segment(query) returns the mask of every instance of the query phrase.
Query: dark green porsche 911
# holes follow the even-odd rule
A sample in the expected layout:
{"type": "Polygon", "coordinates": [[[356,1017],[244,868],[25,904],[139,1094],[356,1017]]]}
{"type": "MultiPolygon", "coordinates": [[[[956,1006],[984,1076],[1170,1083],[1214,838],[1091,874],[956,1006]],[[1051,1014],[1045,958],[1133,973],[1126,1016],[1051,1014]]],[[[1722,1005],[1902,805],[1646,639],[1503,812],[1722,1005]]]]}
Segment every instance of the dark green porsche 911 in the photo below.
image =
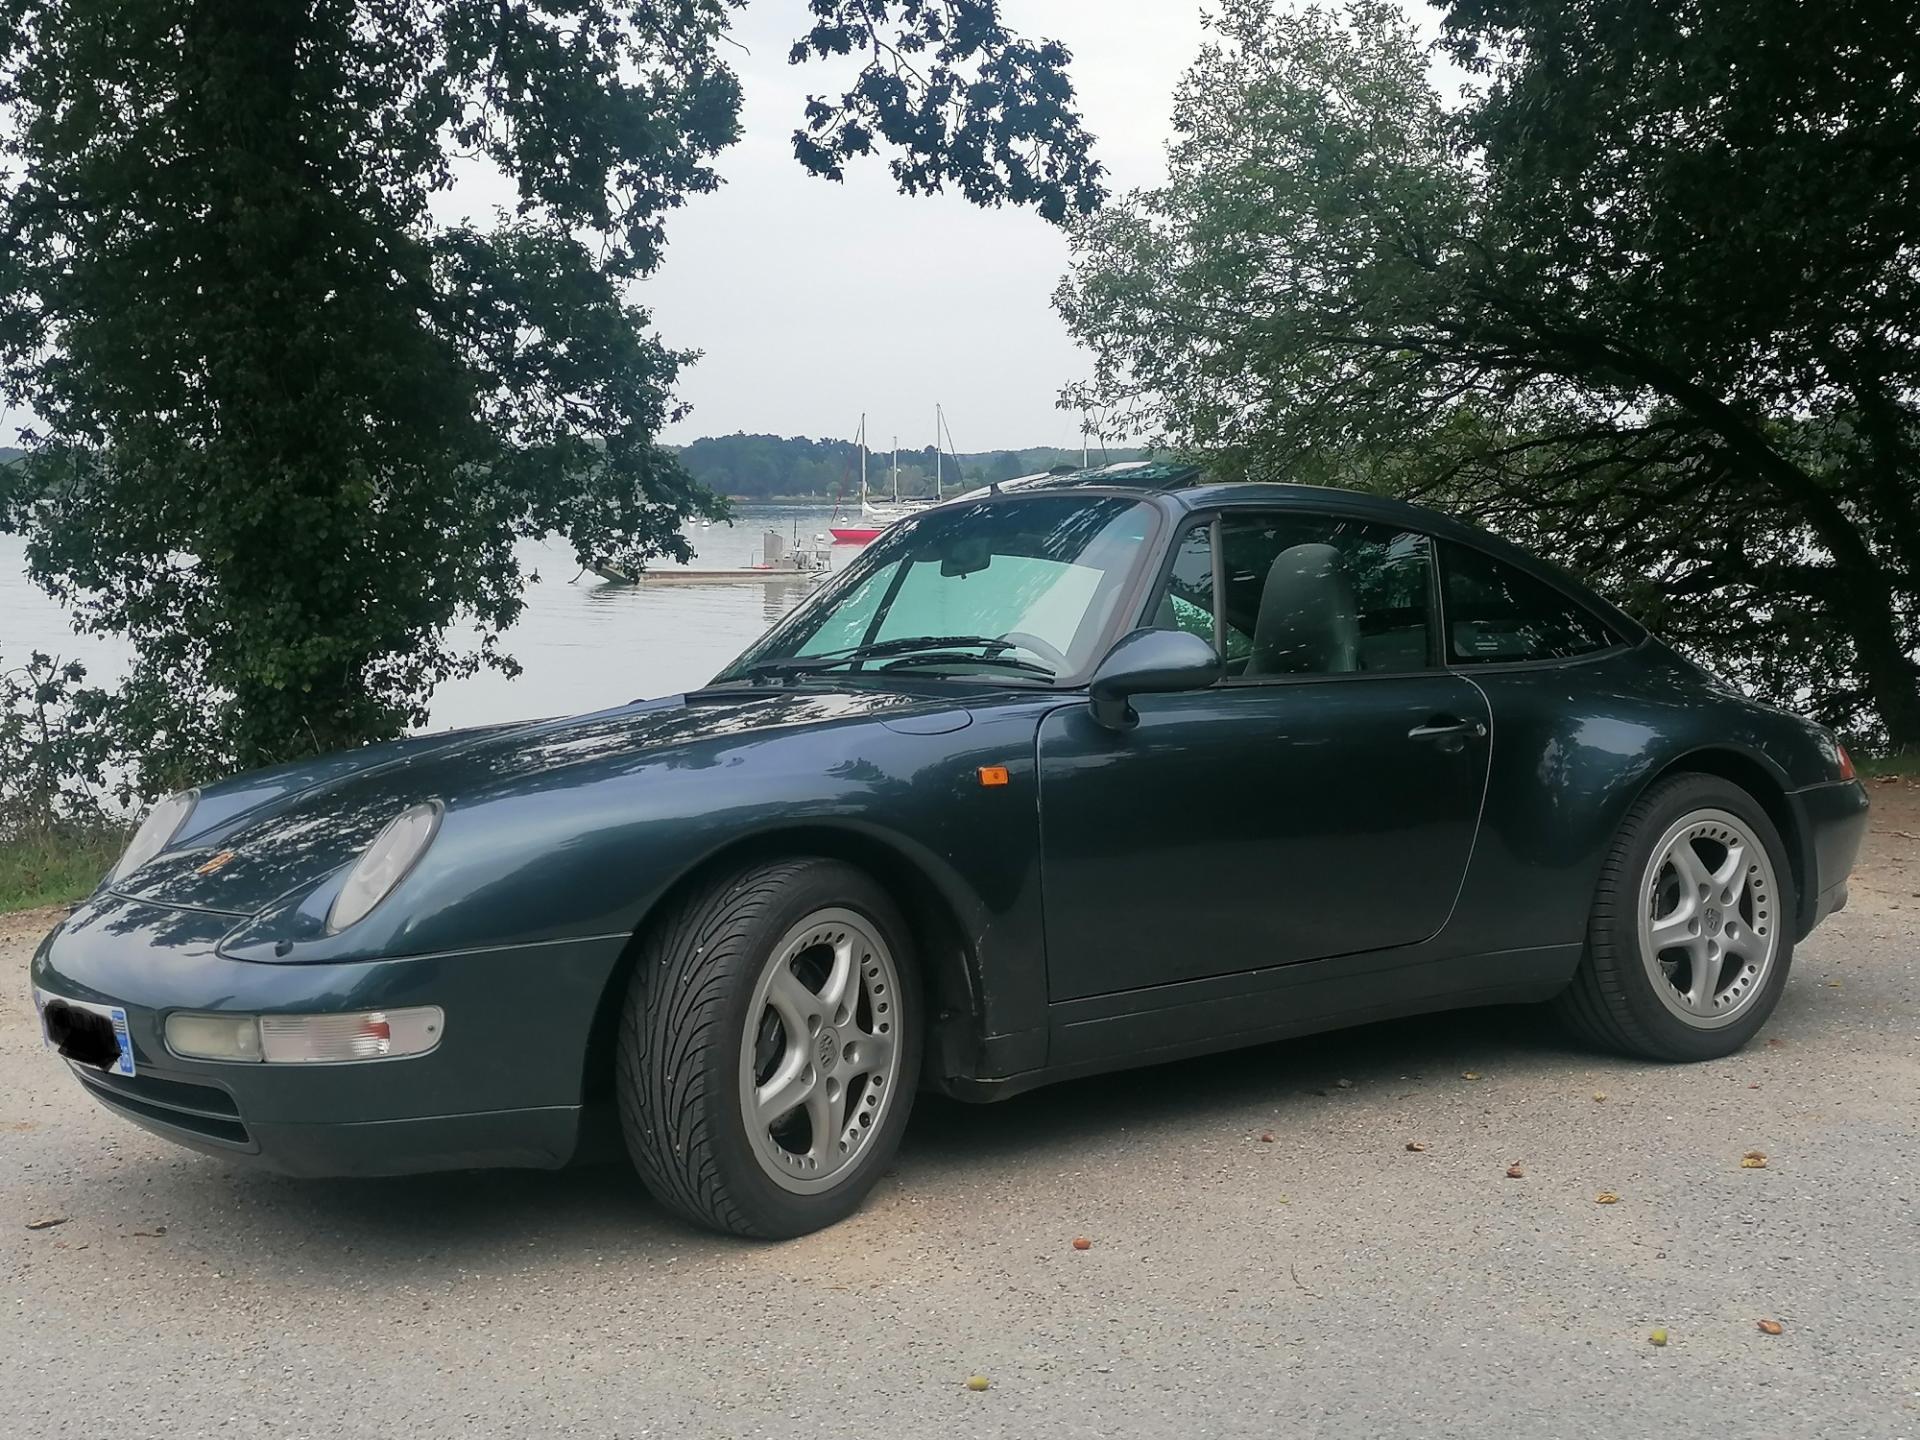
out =
{"type": "Polygon", "coordinates": [[[659,1201],[696,1222],[751,1236],[793,1236],[849,1214],[888,1165],[919,1087],[986,1101],[1051,1081],[1396,1015],[1493,1002],[1548,1001],[1583,1040],[1659,1061],[1707,1060],[1746,1044],[1782,995],[1795,942],[1841,903],[1868,804],[1841,746],[1820,726],[1742,698],[1596,597],[1490,535],[1402,503],[1309,487],[1209,484],[1193,470],[1137,465],[1011,483],[902,520],[703,689],[582,717],[407,739],[226,780],[158,803],[99,890],[39,946],[31,976],[46,1035],[80,1085],[127,1118],[191,1147],[310,1175],[567,1163],[596,1114],[617,1113],[632,1160],[659,1201]]]}

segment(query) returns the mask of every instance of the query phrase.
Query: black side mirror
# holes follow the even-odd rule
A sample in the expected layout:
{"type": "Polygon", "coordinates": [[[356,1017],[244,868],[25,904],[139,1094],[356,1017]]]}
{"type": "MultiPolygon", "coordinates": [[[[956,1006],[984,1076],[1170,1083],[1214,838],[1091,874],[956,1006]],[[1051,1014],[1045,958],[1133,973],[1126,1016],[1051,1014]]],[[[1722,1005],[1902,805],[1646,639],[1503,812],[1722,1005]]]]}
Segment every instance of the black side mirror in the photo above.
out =
{"type": "Polygon", "coordinates": [[[1221,678],[1221,663],[1212,645],[1194,634],[1176,630],[1140,629],[1118,640],[1096,671],[1090,683],[1090,710],[1096,723],[1120,731],[1138,720],[1127,700],[1137,694],[1182,692],[1206,688],[1221,678]]]}

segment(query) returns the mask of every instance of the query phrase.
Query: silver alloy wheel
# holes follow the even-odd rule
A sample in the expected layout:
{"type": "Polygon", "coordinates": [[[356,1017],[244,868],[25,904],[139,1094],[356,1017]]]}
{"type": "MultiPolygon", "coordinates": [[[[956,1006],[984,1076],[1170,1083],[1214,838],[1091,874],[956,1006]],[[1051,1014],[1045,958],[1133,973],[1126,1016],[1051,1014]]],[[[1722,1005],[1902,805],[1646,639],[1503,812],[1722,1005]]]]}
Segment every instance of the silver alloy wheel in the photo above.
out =
{"type": "Polygon", "coordinates": [[[899,979],[893,955],[871,920],[848,908],[827,908],[810,914],[786,933],[772,951],[756,985],[742,1036],[740,1067],[741,1110],[754,1152],[765,1173],[783,1188],[801,1194],[829,1190],[846,1178],[878,1131],[899,1083],[899,979]]]}
{"type": "Polygon", "coordinates": [[[1639,933],[1641,957],[1656,994],[1671,1012],[1696,1029],[1717,1029],[1734,1021],[1762,993],[1779,949],[1778,889],[1771,858],[1745,822],[1722,809],[1696,809],[1674,822],[1656,844],[1642,886],[1639,933]]]}

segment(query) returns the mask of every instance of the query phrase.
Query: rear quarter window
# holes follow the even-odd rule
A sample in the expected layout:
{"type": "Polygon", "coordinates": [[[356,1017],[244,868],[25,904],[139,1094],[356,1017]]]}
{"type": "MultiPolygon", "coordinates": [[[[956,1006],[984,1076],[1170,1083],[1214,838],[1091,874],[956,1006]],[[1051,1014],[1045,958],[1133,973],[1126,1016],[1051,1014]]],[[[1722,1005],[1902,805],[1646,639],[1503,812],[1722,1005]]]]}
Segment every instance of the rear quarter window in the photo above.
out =
{"type": "Polygon", "coordinates": [[[1620,644],[1622,639],[1583,606],[1550,585],[1502,561],[1466,547],[1449,543],[1441,547],[1447,658],[1452,664],[1505,663],[1573,658],[1620,644]]]}

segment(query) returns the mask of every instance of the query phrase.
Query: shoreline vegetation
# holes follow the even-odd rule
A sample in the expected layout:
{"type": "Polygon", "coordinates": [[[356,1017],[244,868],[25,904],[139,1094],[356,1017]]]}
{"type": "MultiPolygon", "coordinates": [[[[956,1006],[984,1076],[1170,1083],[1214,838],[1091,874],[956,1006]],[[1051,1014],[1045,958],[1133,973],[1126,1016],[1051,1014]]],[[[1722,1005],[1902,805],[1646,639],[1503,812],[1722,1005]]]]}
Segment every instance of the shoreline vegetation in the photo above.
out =
{"type": "MultiPolygon", "coordinates": [[[[860,450],[850,441],[738,433],[697,439],[681,446],[669,446],[693,477],[731,503],[791,507],[824,507],[859,499],[860,450]]],[[[942,489],[949,495],[1064,465],[1080,465],[1081,449],[1041,446],[980,452],[944,453],[937,460],[932,447],[898,451],[900,492],[904,499],[932,498],[938,469],[942,489]]],[[[894,451],[868,451],[868,483],[874,496],[892,494],[894,451]]],[[[1096,465],[1143,459],[1152,452],[1136,447],[1094,447],[1087,463],[1096,465]]],[[[0,465],[21,458],[23,451],[0,445],[0,465]]]]}
{"type": "MultiPolygon", "coordinates": [[[[859,498],[860,448],[848,440],[738,433],[732,435],[703,437],[673,449],[687,472],[708,488],[737,504],[827,505],[859,498]]],[[[902,498],[932,498],[937,477],[944,492],[950,494],[1081,462],[1082,449],[1051,446],[939,454],[929,447],[898,450],[899,487],[902,498]]],[[[867,456],[868,485],[874,495],[893,493],[894,450],[870,449],[867,456]]],[[[1149,452],[1138,448],[1094,447],[1087,456],[1091,465],[1143,459],[1149,452]]]]}
{"type": "Polygon", "coordinates": [[[122,851],[129,834],[124,830],[104,825],[54,825],[0,838],[0,915],[51,906],[70,905],[90,894],[122,851]]]}
{"type": "Polygon", "coordinates": [[[1920,752],[1907,752],[1897,754],[1874,756],[1854,756],[1857,771],[1861,777],[1871,779],[1897,778],[1920,782],[1920,752]]]}
{"type": "Polygon", "coordinates": [[[850,497],[836,497],[831,494],[761,495],[727,494],[724,498],[733,506],[747,505],[770,508],[813,509],[827,508],[850,501],[857,504],[857,493],[850,497]]]}

